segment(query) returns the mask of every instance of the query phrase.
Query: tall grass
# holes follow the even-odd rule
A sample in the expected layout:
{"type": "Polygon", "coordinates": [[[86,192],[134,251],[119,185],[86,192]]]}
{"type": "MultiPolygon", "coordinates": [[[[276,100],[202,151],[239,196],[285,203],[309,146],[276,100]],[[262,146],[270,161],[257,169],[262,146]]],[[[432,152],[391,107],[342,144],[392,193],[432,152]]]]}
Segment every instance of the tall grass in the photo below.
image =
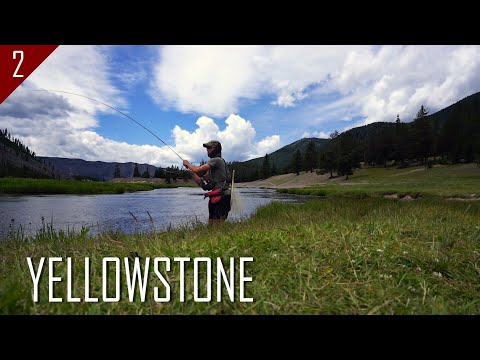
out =
{"type": "MultiPolygon", "coordinates": [[[[252,218],[242,223],[228,223],[212,227],[199,224],[193,229],[187,227],[160,232],[129,235],[111,231],[90,238],[85,231],[74,233],[56,231],[46,226],[33,238],[13,235],[0,244],[0,313],[7,314],[306,314],[480,314],[480,203],[453,202],[433,197],[407,202],[368,197],[364,199],[327,197],[307,204],[287,204],[275,203],[259,208],[252,218]],[[254,279],[246,285],[246,296],[253,297],[254,303],[231,302],[225,295],[220,303],[216,301],[216,278],[213,277],[213,300],[207,304],[193,301],[193,264],[187,263],[185,277],[186,302],[179,302],[179,269],[175,265],[167,275],[172,288],[171,302],[157,303],[153,301],[153,286],[162,286],[159,280],[151,276],[146,302],[141,302],[138,295],[133,303],[128,301],[126,286],[122,280],[122,300],[117,303],[101,302],[101,260],[106,256],[139,258],[143,261],[147,257],[199,257],[222,258],[225,265],[229,258],[254,257],[254,262],[247,265],[247,275],[254,279]],[[84,293],[84,258],[89,257],[92,263],[91,294],[100,298],[99,303],[48,303],[48,276],[44,276],[40,283],[39,303],[32,302],[32,281],[25,257],[32,257],[36,265],[41,257],[60,256],[65,261],[56,265],[55,275],[66,279],[65,257],[72,257],[74,262],[74,295],[82,297],[84,293]]],[[[55,285],[55,296],[66,298],[66,280],[55,285]]],[[[114,273],[109,272],[109,284],[113,283],[114,273]]],[[[238,285],[235,296],[238,301],[238,285]]]]}

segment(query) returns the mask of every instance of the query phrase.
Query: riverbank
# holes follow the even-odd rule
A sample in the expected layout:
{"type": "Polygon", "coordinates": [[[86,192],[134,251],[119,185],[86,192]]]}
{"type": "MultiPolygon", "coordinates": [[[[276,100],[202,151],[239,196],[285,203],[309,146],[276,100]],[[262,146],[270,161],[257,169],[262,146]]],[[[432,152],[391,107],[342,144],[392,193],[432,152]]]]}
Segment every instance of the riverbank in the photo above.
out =
{"type": "Polygon", "coordinates": [[[89,181],[67,180],[38,179],[20,178],[0,178],[0,194],[121,194],[126,192],[145,191],[161,188],[175,188],[180,185],[175,184],[170,184],[150,182],[103,182],[89,181]]]}
{"type": "Polygon", "coordinates": [[[429,169],[423,166],[419,166],[401,169],[395,168],[375,168],[367,167],[355,170],[353,175],[346,181],[345,176],[335,176],[330,179],[330,172],[322,175],[312,172],[302,172],[298,175],[292,173],[273,176],[267,179],[234,184],[238,187],[245,188],[298,189],[325,190],[338,189],[337,194],[349,191],[354,188],[365,189],[381,186],[387,191],[401,191],[417,186],[428,189],[433,187],[439,191],[431,192],[440,195],[444,189],[446,194],[454,194],[455,187],[461,186],[460,192],[468,192],[468,194],[478,191],[480,182],[480,167],[474,163],[467,164],[447,165],[437,165],[429,169]]]}
{"type": "MultiPolygon", "coordinates": [[[[109,181],[116,183],[140,183],[161,184],[167,184],[165,179],[161,178],[140,178],[115,178],[109,181]]],[[[170,179],[170,184],[168,185],[173,185],[177,187],[199,187],[192,179],[183,180],[185,179],[170,179]]]]}
{"type": "MultiPolygon", "coordinates": [[[[183,228],[162,232],[128,235],[117,232],[107,232],[92,238],[86,233],[57,232],[46,225],[33,240],[12,236],[0,244],[0,260],[4,268],[0,275],[0,313],[7,314],[480,314],[480,228],[477,223],[480,216],[480,202],[451,202],[438,197],[423,198],[410,202],[402,202],[379,198],[328,198],[306,204],[272,204],[261,208],[247,221],[210,227],[201,224],[192,229],[183,228]],[[102,260],[107,257],[117,257],[123,265],[124,258],[139,259],[142,271],[146,269],[146,260],[161,257],[173,260],[169,272],[163,267],[160,272],[171,287],[170,301],[155,302],[154,288],[158,287],[163,297],[166,288],[151,266],[145,301],[138,294],[133,301],[129,301],[125,270],[120,270],[122,300],[115,302],[103,301],[102,260]],[[224,286],[221,301],[217,302],[217,277],[211,277],[211,301],[195,302],[194,258],[222,259],[223,264],[228,264],[232,257],[235,261],[235,277],[239,276],[239,258],[252,257],[254,262],[245,263],[244,273],[253,280],[245,282],[244,297],[253,298],[253,302],[240,302],[239,278],[235,278],[235,301],[231,301],[224,286]],[[39,280],[38,303],[32,301],[33,282],[26,258],[30,256],[37,271],[41,257],[46,257],[43,277],[39,280]],[[60,303],[49,302],[48,258],[62,257],[55,267],[55,276],[61,278],[54,286],[52,295],[64,300],[60,303]],[[85,302],[85,260],[88,256],[90,263],[89,296],[100,298],[98,302],[85,302]],[[68,274],[67,257],[71,257],[73,270],[71,295],[80,298],[80,302],[67,302],[68,274]],[[173,258],[188,257],[192,260],[186,263],[183,277],[173,258]],[[185,301],[180,300],[181,286],[184,286],[185,301]]],[[[200,297],[207,297],[206,269],[203,263],[197,272],[200,297]]],[[[108,297],[114,296],[116,279],[113,262],[108,273],[108,297]]]]}
{"type": "Polygon", "coordinates": [[[461,165],[439,166],[429,169],[418,167],[404,169],[384,168],[366,168],[358,170],[347,180],[343,177],[329,179],[329,174],[321,175],[315,173],[301,173],[298,177],[294,174],[285,174],[254,182],[237,184],[238,188],[247,188],[253,186],[275,189],[282,193],[335,197],[361,198],[372,197],[382,197],[391,199],[414,200],[422,197],[439,196],[449,200],[470,201],[480,201],[480,168],[475,164],[459,164],[461,165]]]}

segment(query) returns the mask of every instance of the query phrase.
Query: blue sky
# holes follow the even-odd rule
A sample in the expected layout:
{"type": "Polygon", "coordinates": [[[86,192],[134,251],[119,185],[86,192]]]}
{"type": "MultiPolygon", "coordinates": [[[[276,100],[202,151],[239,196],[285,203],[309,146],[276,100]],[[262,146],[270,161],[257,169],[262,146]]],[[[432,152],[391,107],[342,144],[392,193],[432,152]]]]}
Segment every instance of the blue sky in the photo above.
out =
{"type": "Polygon", "coordinates": [[[125,117],[98,103],[69,94],[33,91],[40,89],[58,90],[76,93],[97,99],[127,113],[155,133],[186,159],[197,162],[206,157],[201,143],[213,139],[221,140],[226,160],[244,160],[265,155],[303,137],[326,137],[335,130],[340,131],[378,121],[395,121],[398,113],[403,121],[411,121],[422,104],[434,112],[480,90],[480,46],[457,46],[299,46],[238,46],[147,46],[143,45],[119,46],[86,46],[74,45],[59,47],[0,107],[0,128],[6,128],[39,155],[78,158],[90,160],[149,163],[156,166],[181,165],[177,156],[149,133],[125,117]]]}

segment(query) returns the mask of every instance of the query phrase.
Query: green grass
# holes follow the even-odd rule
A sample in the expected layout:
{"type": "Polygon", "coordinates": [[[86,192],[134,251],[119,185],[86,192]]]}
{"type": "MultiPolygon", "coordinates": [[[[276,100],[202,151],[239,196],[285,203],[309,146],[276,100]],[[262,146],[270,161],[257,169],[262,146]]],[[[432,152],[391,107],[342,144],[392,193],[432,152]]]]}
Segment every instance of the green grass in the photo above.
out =
{"type": "Polygon", "coordinates": [[[296,194],[339,197],[340,196],[363,198],[371,196],[382,196],[386,194],[395,194],[404,195],[409,194],[425,196],[458,197],[467,198],[474,194],[476,198],[480,196],[480,168],[475,164],[466,164],[464,165],[441,166],[428,169],[424,167],[418,167],[402,169],[368,168],[355,171],[348,181],[341,183],[329,182],[309,187],[297,189],[279,189],[280,192],[296,194]]]}
{"type": "Polygon", "coordinates": [[[175,188],[179,185],[170,184],[138,183],[102,182],[94,182],[71,180],[32,179],[26,178],[0,178],[0,194],[90,194],[119,194],[127,192],[142,191],[152,190],[158,188],[175,188]]]}
{"type": "MultiPolygon", "coordinates": [[[[110,232],[90,238],[85,231],[76,233],[58,232],[45,225],[33,240],[13,234],[0,244],[0,313],[5,314],[480,314],[480,202],[451,202],[438,197],[424,198],[409,202],[370,197],[364,199],[327,197],[307,204],[273,204],[260,208],[252,218],[244,222],[213,227],[198,225],[192,230],[187,228],[157,233],[129,235],[110,232]],[[212,302],[204,303],[193,302],[193,264],[187,263],[185,277],[186,302],[179,302],[179,271],[174,262],[167,275],[172,288],[171,302],[157,303],[153,301],[153,286],[162,287],[161,282],[151,273],[146,302],[141,302],[138,295],[133,303],[128,301],[126,285],[122,280],[122,297],[119,303],[102,303],[101,260],[105,257],[129,257],[136,252],[143,262],[146,257],[197,257],[222,258],[225,265],[229,258],[253,257],[255,262],[246,264],[246,275],[254,279],[246,284],[246,296],[254,299],[253,303],[238,302],[238,284],[234,303],[225,296],[221,302],[216,302],[216,280],[213,276],[212,302]],[[36,266],[40,257],[62,257],[65,262],[56,265],[55,274],[65,280],[55,285],[55,296],[66,298],[66,257],[72,257],[74,262],[74,296],[84,297],[84,258],[89,257],[92,263],[91,295],[101,298],[99,303],[48,303],[48,276],[44,275],[40,282],[39,303],[32,302],[32,282],[26,259],[32,257],[36,266]]],[[[109,274],[110,287],[115,276],[112,270],[109,274]]],[[[48,273],[47,263],[44,272],[48,273]]]]}

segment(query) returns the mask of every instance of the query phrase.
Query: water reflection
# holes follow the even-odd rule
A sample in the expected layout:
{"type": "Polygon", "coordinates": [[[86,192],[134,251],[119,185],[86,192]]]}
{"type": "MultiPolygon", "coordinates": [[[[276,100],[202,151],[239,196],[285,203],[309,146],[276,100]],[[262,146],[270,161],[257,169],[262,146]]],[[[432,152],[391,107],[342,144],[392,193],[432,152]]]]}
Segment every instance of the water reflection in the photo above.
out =
{"type": "MultiPolygon", "coordinates": [[[[206,223],[208,219],[208,200],[203,198],[203,191],[199,188],[179,188],[175,189],[157,189],[151,191],[109,195],[42,195],[0,196],[0,237],[5,237],[13,229],[17,229],[21,226],[25,234],[33,234],[45,224],[53,224],[54,229],[59,230],[75,229],[79,230],[83,227],[90,227],[89,235],[109,229],[114,230],[121,230],[127,233],[161,230],[171,227],[186,226],[197,222],[206,223]]],[[[246,218],[252,214],[257,207],[274,201],[293,202],[305,202],[307,197],[288,194],[281,194],[269,189],[238,188],[238,201],[237,211],[230,213],[228,221],[238,221],[246,218]]]]}

